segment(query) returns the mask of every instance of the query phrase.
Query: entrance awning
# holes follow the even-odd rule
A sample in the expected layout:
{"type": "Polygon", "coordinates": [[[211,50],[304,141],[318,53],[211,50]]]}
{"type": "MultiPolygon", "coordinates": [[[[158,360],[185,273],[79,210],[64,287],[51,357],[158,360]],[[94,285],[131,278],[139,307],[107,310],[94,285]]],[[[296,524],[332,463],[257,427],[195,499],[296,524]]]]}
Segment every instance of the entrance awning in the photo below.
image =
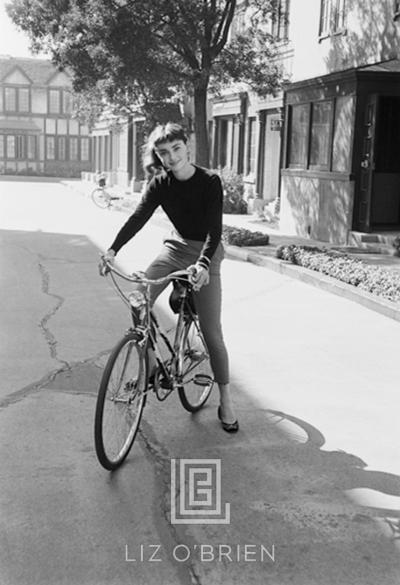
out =
{"type": "Polygon", "coordinates": [[[380,72],[395,73],[400,72],[400,59],[394,59],[392,60],[383,62],[366,66],[361,67],[357,69],[358,71],[373,72],[380,72]]]}

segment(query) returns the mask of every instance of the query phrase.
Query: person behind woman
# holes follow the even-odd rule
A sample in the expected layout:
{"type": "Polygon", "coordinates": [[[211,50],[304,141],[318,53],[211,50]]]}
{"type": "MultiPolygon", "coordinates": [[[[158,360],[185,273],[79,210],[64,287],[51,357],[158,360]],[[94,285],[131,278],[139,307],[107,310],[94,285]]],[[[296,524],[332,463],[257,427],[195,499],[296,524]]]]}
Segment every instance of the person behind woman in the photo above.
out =
{"type": "MultiPolygon", "coordinates": [[[[158,206],[162,207],[175,228],[171,235],[164,239],[162,251],[146,270],[146,276],[151,279],[158,279],[174,271],[194,266],[196,270],[192,280],[194,301],[200,324],[210,355],[211,366],[220,391],[220,405],[217,413],[225,432],[236,432],[239,427],[234,411],[230,393],[228,356],[221,329],[221,284],[220,267],[224,254],[221,241],[222,227],[222,202],[223,198],[221,180],[217,174],[191,163],[187,136],[183,128],[175,123],[170,122],[155,128],[149,136],[145,149],[144,168],[152,177],[145,188],[141,201],[134,212],[123,226],[103,258],[112,263],[116,254],[148,221],[158,206]]],[[[152,305],[166,285],[153,285],[150,290],[150,300],[152,305]]]]}

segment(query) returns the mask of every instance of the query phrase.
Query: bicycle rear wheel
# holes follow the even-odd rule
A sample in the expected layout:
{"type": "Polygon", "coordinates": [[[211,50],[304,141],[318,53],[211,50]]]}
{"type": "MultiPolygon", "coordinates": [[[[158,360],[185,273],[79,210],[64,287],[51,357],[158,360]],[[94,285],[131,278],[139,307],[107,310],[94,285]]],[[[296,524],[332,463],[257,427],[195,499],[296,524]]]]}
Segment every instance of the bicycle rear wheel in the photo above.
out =
{"type": "Polygon", "coordinates": [[[100,188],[95,188],[91,194],[91,197],[94,203],[99,207],[103,209],[107,208],[108,206],[108,198],[106,193],[104,189],[100,188]]]}
{"type": "Polygon", "coordinates": [[[115,347],[108,360],[101,381],[97,400],[95,416],[95,446],[98,459],[102,466],[108,470],[113,470],[120,466],[130,451],[139,427],[147,395],[147,359],[138,343],[138,336],[134,331],[124,337],[115,347]]]}
{"type": "Polygon", "coordinates": [[[214,384],[214,378],[210,362],[209,354],[197,321],[190,319],[185,324],[179,348],[178,359],[178,374],[181,380],[181,385],[178,389],[179,397],[184,408],[190,412],[195,412],[199,410],[203,407],[210,395],[214,384]]]}

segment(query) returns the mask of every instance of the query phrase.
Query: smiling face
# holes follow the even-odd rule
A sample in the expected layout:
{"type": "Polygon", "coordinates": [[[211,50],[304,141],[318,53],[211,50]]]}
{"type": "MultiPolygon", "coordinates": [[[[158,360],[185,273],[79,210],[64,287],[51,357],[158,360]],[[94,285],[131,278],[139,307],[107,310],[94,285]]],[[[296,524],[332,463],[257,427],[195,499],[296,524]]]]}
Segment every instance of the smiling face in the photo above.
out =
{"type": "Polygon", "coordinates": [[[174,173],[179,173],[183,171],[190,165],[189,160],[189,146],[181,139],[175,139],[171,141],[162,142],[155,147],[155,151],[160,160],[165,168],[172,171],[174,173]]]}

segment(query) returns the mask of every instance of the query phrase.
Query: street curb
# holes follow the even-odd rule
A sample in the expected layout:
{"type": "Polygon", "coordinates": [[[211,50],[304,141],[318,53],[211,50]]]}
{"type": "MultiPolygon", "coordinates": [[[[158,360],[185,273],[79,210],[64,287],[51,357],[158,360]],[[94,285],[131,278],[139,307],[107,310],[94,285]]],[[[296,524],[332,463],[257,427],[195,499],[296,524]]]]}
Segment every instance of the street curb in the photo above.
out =
{"type": "Polygon", "coordinates": [[[225,252],[226,257],[249,262],[256,265],[268,268],[279,273],[301,281],[308,284],[358,303],[373,311],[377,312],[397,321],[400,321],[400,304],[396,304],[388,300],[376,296],[370,293],[360,290],[353,286],[337,280],[331,277],[304,267],[296,266],[286,261],[264,256],[261,254],[244,249],[235,246],[224,244],[225,252]]]}

